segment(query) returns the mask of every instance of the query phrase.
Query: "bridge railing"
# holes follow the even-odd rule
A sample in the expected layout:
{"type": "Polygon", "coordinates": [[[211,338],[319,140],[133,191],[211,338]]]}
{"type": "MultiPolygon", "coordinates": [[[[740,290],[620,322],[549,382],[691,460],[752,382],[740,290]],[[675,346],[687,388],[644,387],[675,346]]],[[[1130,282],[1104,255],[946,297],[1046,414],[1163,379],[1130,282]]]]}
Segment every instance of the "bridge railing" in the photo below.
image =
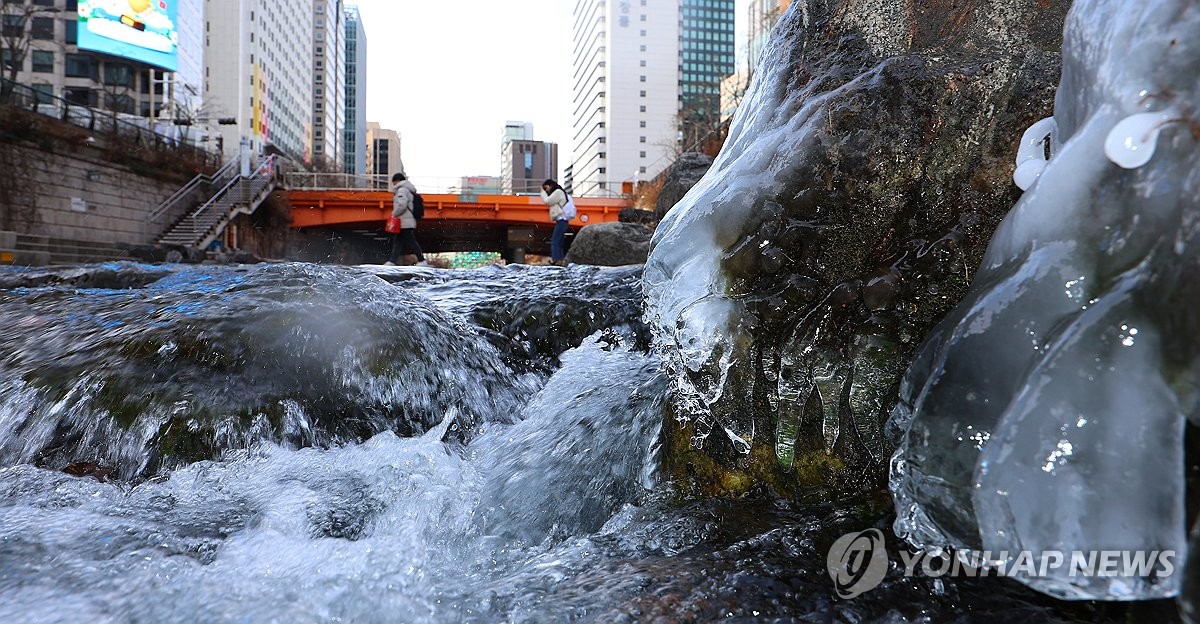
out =
{"type": "MultiPolygon", "coordinates": [[[[457,178],[413,176],[409,178],[421,193],[472,195],[537,195],[544,179],[517,179],[507,186],[494,178],[475,183],[471,178],[457,178]]],[[[337,173],[288,172],[284,181],[288,189],[337,190],[391,191],[390,175],[362,175],[337,173]]],[[[623,197],[619,194],[590,192],[579,196],[594,197],[623,197]]]]}

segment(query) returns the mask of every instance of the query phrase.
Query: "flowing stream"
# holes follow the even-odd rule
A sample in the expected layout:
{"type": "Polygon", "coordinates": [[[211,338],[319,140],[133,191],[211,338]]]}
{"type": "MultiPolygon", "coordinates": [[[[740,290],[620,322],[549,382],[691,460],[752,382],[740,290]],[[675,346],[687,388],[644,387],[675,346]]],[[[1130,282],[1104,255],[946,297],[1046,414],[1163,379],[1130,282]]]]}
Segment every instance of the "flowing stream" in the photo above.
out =
{"type": "Polygon", "coordinates": [[[772,616],[820,621],[937,621],[1000,613],[1046,621],[1098,621],[1109,616],[1095,606],[1058,604],[1010,582],[906,580],[894,569],[880,588],[854,601],[838,600],[825,570],[825,552],[837,536],[887,521],[835,502],[796,507],[771,500],[698,501],[655,479],[666,383],[640,322],[640,269],[516,268],[469,271],[410,271],[289,264],[248,267],[158,267],[124,263],[34,271],[0,271],[2,460],[0,471],[0,622],[210,622],[701,621],[772,616]]]}

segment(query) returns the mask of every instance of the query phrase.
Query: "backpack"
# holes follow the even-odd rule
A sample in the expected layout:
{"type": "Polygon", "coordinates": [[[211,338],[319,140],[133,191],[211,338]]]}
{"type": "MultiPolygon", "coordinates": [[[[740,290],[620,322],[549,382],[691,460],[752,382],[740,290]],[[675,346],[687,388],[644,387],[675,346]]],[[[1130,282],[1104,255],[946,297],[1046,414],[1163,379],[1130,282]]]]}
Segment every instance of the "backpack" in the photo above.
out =
{"type": "Polygon", "coordinates": [[[564,195],[567,197],[567,201],[562,210],[563,210],[563,217],[569,220],[576,218],[577,212],[576,206],[572,198],[564,192],[564,195]]]}
{"type": "Polygon", "coordinates": [[[424,204],[423,199],[420,194],[414,192],[413,194],[411,210],[413,217],[418,220],[423,219],[424,213],[424,204]]]}

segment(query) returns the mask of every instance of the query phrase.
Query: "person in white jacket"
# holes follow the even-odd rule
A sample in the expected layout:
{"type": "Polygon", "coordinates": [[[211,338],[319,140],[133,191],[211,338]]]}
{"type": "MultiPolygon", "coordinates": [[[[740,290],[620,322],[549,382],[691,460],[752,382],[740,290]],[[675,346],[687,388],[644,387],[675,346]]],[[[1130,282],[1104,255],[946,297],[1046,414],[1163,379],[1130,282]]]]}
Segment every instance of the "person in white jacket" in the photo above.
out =
{"type": "Polygon", "coordinates": [[[415,232],[417,221],[412,211],[414,197],[417,193],[415,186],[409,181],[404,173],[396,173],[392,176],[393,192],[393,206],[392,217],[400,219],[401,225],[400,231],[393,235],[392,248],[386,266],[397,265],[402,255],[410,254],[415,255],[420,266],[427,265],[421,248],[415,237],[415,232]]]}
{"type": "Polygon", "coordinates": [[[563,265],[565,254],[565,235],[568,230],[570,218],[564,213],[564,209],[570,199],[565,190],[554,179],[547,179],[542,185],[541,200],[548,205],[550,219],[556,223],[551,240],[551,259],[554,264],[563,265]]]}

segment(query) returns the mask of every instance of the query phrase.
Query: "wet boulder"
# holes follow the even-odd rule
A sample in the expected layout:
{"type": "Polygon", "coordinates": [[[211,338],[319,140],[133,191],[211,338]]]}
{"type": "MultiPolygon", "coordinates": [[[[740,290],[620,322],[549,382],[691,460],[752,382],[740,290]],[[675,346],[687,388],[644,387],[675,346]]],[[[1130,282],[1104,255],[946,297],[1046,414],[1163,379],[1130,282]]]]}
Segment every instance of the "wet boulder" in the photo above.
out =
{"type": "Polygon", "coordinates": [[[566,258],[569,263],[605,266],[619,266],[644,263],[648,253],[652,230],[638,223],[610,222],[587,225],[579,231],[571,245],[566,258]]]}
{"type": "Polygon", "coordinates": [[[0,309],[9,323],[0,343],[0,464],[32,463],[57,468],[86,461],[112,468],[117,479],[145,478],[198,460],[219,459],[227,452],[266,442],[292,447],[324,447],[361,441],[386,430],[402,436],[418,435],[449,419],[449,439],[468,440],[478,422],[511,419],[515,409],[538,388],[537,379],[513,369],[481,333],[410,293],[362,270],[302,264],[240,266],[183,267],[139,288],[82,290],[74,286],[0,289],[0,309]]]}
{"type": "Polygon", "coordinates": [[[1030,0],[950,3],[932,0],[871,2],[810,0],[793,3],[776,27],[753,84],[732,123],[729,139],[706,175],[659,224],[645,270],[649,315],[673,378],[676,416],[665,427],[667,470],[712,492],[739,492],[764,482],[797,497],[811,485],[857,491],[882,492],[892,447],[882,428],[897,399],[901,377],[921,340],[965,294],[993,231],[1021,194],[1011,181],[1017,145],[1025,128],[1050,114],[1061,63],[1061,32],[1067,5],[1030,0]]]}
{"type": "Polygon", "coordinates": [[[660,220],[683,198],[685,194],[703,178],[713,163],[713,158],[705,154],[696,152],[688,152],[683,154],[671,165],[666,174],[655,205],[654,215],[656,220],[660,220]]]}

